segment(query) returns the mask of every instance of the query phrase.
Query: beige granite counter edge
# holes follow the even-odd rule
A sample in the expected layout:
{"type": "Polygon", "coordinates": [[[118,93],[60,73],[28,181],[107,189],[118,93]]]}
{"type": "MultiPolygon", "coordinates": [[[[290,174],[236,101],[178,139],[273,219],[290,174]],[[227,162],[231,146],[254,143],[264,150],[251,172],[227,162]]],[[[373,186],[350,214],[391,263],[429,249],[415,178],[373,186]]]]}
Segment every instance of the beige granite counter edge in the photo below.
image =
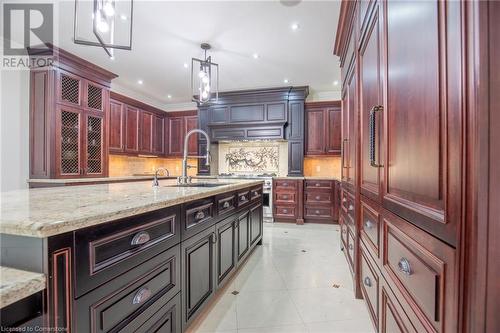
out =
{"type": "Polygon", "coordinates": [[[30,296],[46,288],[46,278],[44,274],[31,272],[5,267],[1,266],[0,269],[0,282],[1,286],[0,291],[0,308],[10,305],[20,300],[30,296]]]}
{"type": "Polygon", "coordinates": [[[41,224],[31,223],[27,225],[18,227],[0,223],[0,233],[21,236],[44,238],[93,226],[140,214],[145,213],[159,209],[169,207],[191,201],[216,195],[221,193],[228,192],[260,184],[263,180],[245,180],[245,183],[236,183],[214,188],[205,192],[154,203],[128,209],[123,209],[114,213],[98,214],[94,216],[81,219],[76,218],[72,220],[55,222],[50,224],[41,224]]]}

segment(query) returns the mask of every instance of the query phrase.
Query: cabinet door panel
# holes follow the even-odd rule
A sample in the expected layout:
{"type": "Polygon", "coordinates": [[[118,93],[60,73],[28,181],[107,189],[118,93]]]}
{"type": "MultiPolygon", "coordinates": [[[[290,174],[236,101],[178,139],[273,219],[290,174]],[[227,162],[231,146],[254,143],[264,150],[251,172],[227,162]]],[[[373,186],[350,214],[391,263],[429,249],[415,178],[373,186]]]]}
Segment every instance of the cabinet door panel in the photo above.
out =
{"type": "Polygon", "coordinates": [[[172,156],[181,156],[183,152],[184,127],[184,117],[172,117],[168,119],[168,130],[169,136],[168,145],[169,149],[168,150],[168,154],[172,156]]]}
{"type": "Polygon", "coordinates": [[[215,291],[215,274],[216,270],[215,263],[215,227],[211,227],[186,241],[182,242],[182,267],[183,295],[184,299],[183,308],[183,325],[191,321],[200,311],[204,304],[206,304],[215,291]]]}
{"type": "Polygon", "coordinates": [[[115,101],[111,101],[110,104],[109,129],[109,150],[112,151],[122,152],[124,149],[124,124],[125,120],[124,113],[124,106],[122,103],[115,101]]]}
{"type": "Polygon", "coordinates": [[[462,160],[462,134],[461,75],[461,44],[454,41],[460,37],[447,39],[447,36],[460,36],[460,3],[435,1],[412,2],[413,13],[405,20],[400,19],[401,10],[407,10],[407,4],[397,1],[386,2],[388,23],[387,34],[387,109],[384,118],[387,122],[385,136],[385,178],[383,203],[385,207],[416,224],[450,244],[455,245],[457,237],[457,223],[460,219],[462,160]],[[425,25],[419,24],[425,21],[425,25]]]}
{"type": "Polygon", "coordinates": [[[238,218],[237,227],[238,249],[238,261],[242,260],[248,253],[250,243],[249,239],[250,235],[250,216],[248,211],[242,215],[238,218]]]}
{"type": "Polygon", "coordinates": [[[57,126],[56,145],[56,157],[58,162],[56,165],[56,174],[61,177],[78,176],[82,174],[83,169],[81,153],[81,149],[82,139],[81,135],[83,126],[82,123],[82,116],[79,110],[61,105],[57,107],[57,117],[56,122],[57,126]]]}
{"type": "Polygon", "coordinates": [[[325,150],[326,148],[326,154],[333,155],[339,155],[341,152],[341,108],[330,108],[326,110],[327,131],[327,140],[325,150]]]}
{"type": "Polygon", "coordinates": [[[165,142],[164,133],[164,121],[162,117],[155,115],[153,117],[153,153],[161,155],[164,154],[164,140],[165,142]]]}
{"type": "Polygon", "coordinates": [[[370,162],[370,138],[369,128],[370,114],[372,111],[375,118],[375,161],[378,165],[380,160],[381,134],[381,124],[383,123],[380,118],[381,112],[374,112],[373,110],[379,110],[378,107],[383,105],[382,77],[383,73],[382,62],[383,61],[381,39],[382,29],[379,17],[380,12],[378,3],[377,3],[371,20],[368,25],[368,29],[359,55],[360,67],[360,136],[361,144],[360,148],[361,170],[361,192],[366,195],[375,200],[380,202],[380,168],[377,166],[372,166],[370,162]]]}
{"type": "Polygon", "coordinates": [[[306,149],[306,155],[321,155],[325,153],[325,130],[324,113],[323,109],[319,109],[315,110],[308,110],[306,114],[307,124],[306,149]]]}
{"type": "Polygon", "coordinates": [[[221,287],[229,277],[236,267],[236,219],[233,216],[217,225],[216,230],[218,242],[217,243],[217,283],[218,287],[221,287]]]}
{"type": "MultiPolygon", "coordinates": [[[[186,117],[185,118],[185,135],[190,131],[198,128],[198,117],[196,116],[188,116],[186,117]]],[[[191,136],[188,142],[188,154],[191,155],[197,155],[198,149],[198,135],[196,134],[191,136]]],[[[183,142],[184,138],[183,136],[181,142],[183,142]]]]}
{"type": "Polygon", "coordinates": [[[151,153],[153,149],[152,148],[152,144],[153,122],[153,116],[151,113],[140,111],[140,151],[146,153],[151,153]]]}
{"type": "Polygon", "coordinates": [[[263,216],[262,205],[260,202],[259,204],[251,208],[250,209],[250,216],[251,220],[250,231],[250,242],[252,245],[257,241],[259,240],[262,235],[262,228],[263,216]]]}
{"type": "Polygon", "coordinates": [[[85,141],[86,145],[85,158],[85,174],[94,177],[104,176],[106,172],[104,161],[104,118],[101,116],[88,115],[86,119],[86,136],[85,141]]]}
{"type": "Polygon", "coordinates": [[[125,150],[129,152],[137,152],[139,149],[139,113],[138,109],[126,105],[126,143],[125,150]]]}

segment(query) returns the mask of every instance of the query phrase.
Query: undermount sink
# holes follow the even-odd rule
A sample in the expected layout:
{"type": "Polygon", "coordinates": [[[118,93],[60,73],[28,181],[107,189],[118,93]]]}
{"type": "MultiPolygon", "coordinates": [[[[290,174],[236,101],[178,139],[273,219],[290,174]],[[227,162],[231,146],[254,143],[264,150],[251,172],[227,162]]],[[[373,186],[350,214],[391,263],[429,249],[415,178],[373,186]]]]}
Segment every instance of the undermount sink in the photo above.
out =
{"type": "Polygon", "coordinates": [[[166,187],[217,187],[227,185],[229,185],[229,183],[190,183],[188,184],[180,184],[170,185],[166,185],[166,187]]]}

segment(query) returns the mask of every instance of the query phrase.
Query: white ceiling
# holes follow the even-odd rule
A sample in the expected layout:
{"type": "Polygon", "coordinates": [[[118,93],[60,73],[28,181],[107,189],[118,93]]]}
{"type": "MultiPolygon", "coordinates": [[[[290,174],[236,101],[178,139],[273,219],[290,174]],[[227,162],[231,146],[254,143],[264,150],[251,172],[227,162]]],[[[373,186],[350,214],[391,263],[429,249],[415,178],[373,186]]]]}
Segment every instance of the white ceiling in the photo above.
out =
{"type": "Polygon", "coordinates": [[[115,60],[111,60],[101,48],[73,44],[73,21],[74,1],[58,1],[56,28],[59,32],[55,42],[62,48],[120,75],[113,83],[113,89],[129,92],[135,96],[167,110],[172,104],[190,102],[190,68],[184,68],[183,63],[191,64],[191,57],[202,57],[200,42],[209,42],[213,48],[209,53],[220,68],[220,91],[294,85],[309,85],[311,93],[318,94],[339,90],[340,86],[332,82],[340,80],[339,60],[332,53],[340,6],[338,1],[297,1],[291,2],[275,1],[142,1],[134,0],[134,11],[132,51],[115,50],[115,60]],[[300,27],[295,32],[291,28],[292,23],[298,23],[300,27]],[[253,53],[258,53],[260,58],[254,60],[253,53]],[[137,80],[143,80],[144,84],[138,85],[137,80]],[[285,78],[289,80],[288,84],[283,83],[285,78]]]}

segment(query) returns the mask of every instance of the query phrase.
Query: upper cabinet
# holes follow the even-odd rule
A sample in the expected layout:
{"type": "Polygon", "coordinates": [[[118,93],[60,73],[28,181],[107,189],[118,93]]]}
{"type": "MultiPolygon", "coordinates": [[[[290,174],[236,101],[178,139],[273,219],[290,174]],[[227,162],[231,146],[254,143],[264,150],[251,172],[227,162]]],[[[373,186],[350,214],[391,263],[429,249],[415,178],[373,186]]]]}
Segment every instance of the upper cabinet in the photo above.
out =
{"type": "MultiPolygon", "coordinates": [[[[193,129],[198,128],[198,120],[197,111],[183,111],[181,112],[170,112],[166,121],[168,125],[166,140],[165,144],[168,148],[167,153],[168,156],[183,156],[184,146],[184,142],[186,134],[193,129]]],[[[187,150],[189,155],[198,155],[198,135],[196,134],[190,137],[187,150]]]]}
{"type": "Polygon", "coordinates": [[[314,102],[305,104],[306,120],[305,154],[308,156],[321,156],[325,155],[340,156],[341,152],[341,101],[333,101],[331,102],[314,102]]]}
{"type": "Polygon", "coordinates": [[[30,178],[55,178],[100,177],[107,176],[108,147],[107,118],[109,107],[109,88],[111,81],[116,75],[60,49],[53,47],[56,60],[51,66],[42,68],[31,68],[30,81],[30,178]]]}

